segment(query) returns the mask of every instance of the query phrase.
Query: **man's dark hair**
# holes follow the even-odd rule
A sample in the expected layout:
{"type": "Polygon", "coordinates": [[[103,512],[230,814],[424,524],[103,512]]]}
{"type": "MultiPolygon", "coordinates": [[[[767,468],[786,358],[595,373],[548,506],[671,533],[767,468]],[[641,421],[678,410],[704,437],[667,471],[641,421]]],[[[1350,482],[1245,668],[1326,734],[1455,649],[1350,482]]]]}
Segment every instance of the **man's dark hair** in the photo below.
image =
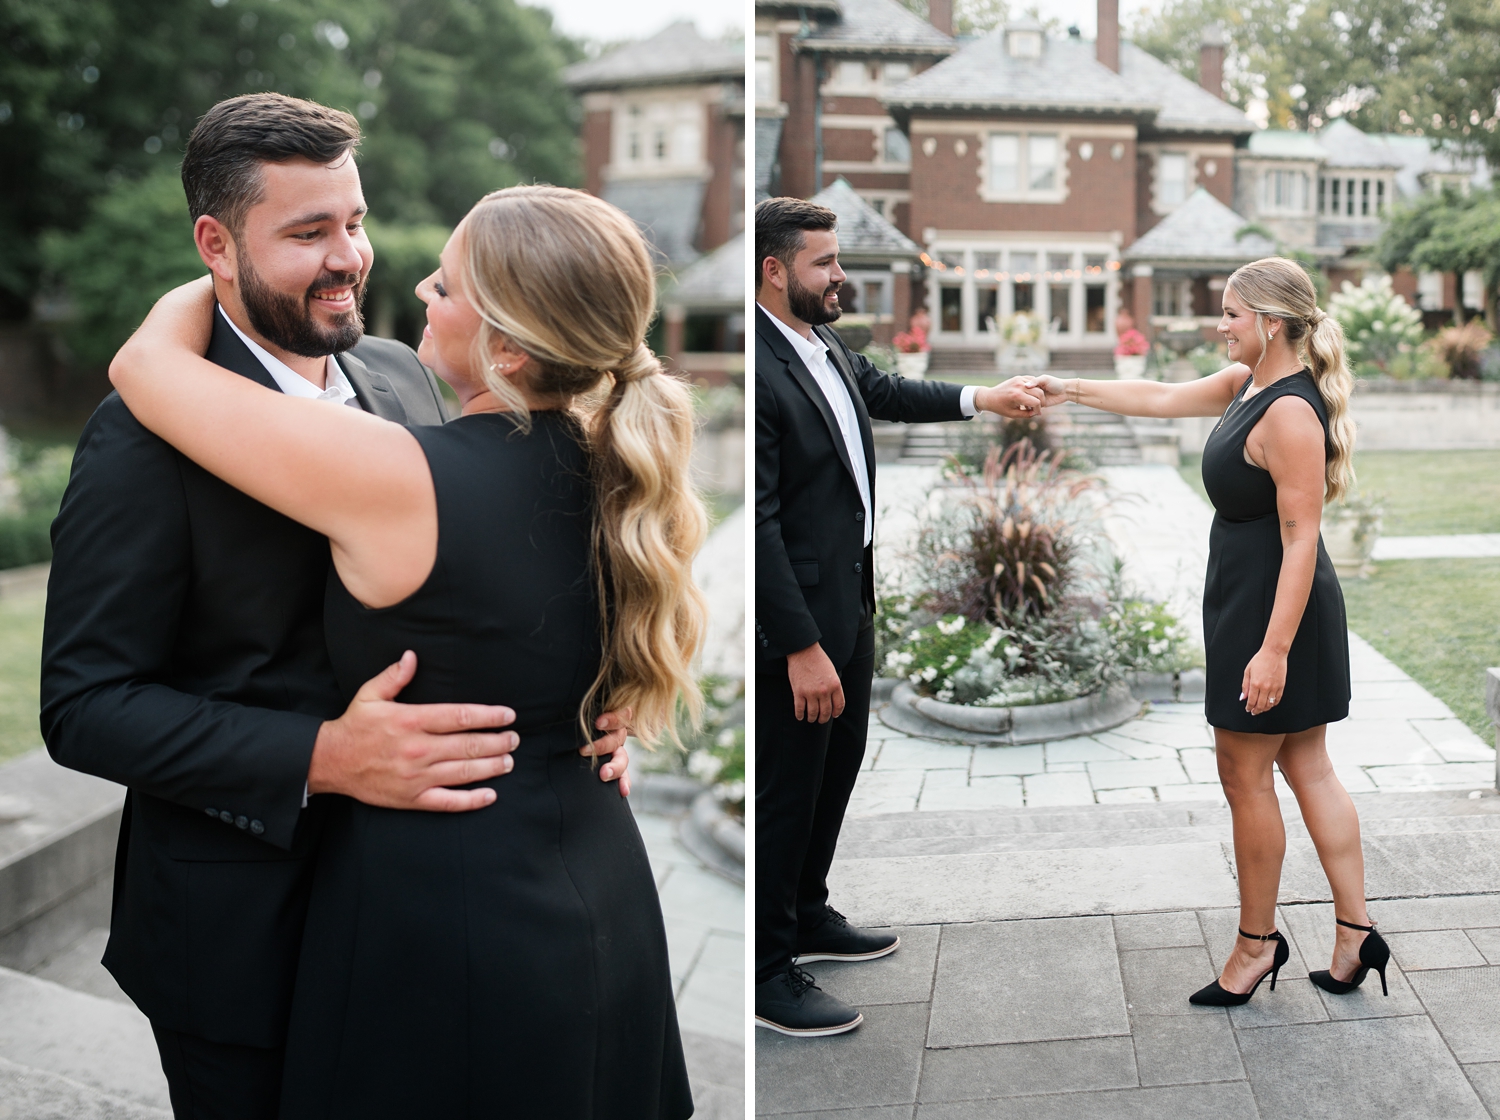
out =
{"type": "Polygon", "coordinates": [[[755,290],[760,291],[764,276],[764,261],[769,257],[774,257],[790,270],[795,256],[805,245],[805,231],[834,231],[838,220],[832,210],[808,201],[791,197],[774,197],[763,200],[756,205],[754,218],[756,263],[755,290]]]}
{"type": "Polygon", "coordinates": [[[218,102],[199,120],[188,139],[181,174],[192,219],[208,214],[221,222],[236,236],[250,207],[260,200],[263,187],[260,164],[282,162],[298,157],[329,165],[359,145],[360,125],[351,114],[312,102],[275,93],[254,93],[218,102]]]}

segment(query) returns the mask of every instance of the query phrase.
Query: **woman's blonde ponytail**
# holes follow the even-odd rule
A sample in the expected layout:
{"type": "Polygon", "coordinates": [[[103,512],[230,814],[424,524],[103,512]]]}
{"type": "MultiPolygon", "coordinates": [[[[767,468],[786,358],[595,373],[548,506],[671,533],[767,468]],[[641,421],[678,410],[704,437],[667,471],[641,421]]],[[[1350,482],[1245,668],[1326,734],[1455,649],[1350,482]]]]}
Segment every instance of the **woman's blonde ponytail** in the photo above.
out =
{"type": "MultiPolygon", "coordinates": [[[[595,566],[602,612],[603,663],[583,706],[582,721],[603,710],[632,709],[632,730],[648,746],[674,734],[679,703],[695,718],[702,704],[692,668],[706,629],[706,602],[692,581],[692,562],[706,535],[706,515],[689,475],[695,413],[688,388],[663,368],[643,339],[655,313],[655,270],[638,227],[622,211],[582,191],[533,185],[494,192],[477,204],[464,221],[465,291],[482,320],[475,357],[484,369],[501,337],[529,355],[526,389],[534,396],[570,404],[587,432],[595,499],[595,566]]],[[[495,394],[525,423],[525,398],[501,375],[486,376],[495,394]]]]}

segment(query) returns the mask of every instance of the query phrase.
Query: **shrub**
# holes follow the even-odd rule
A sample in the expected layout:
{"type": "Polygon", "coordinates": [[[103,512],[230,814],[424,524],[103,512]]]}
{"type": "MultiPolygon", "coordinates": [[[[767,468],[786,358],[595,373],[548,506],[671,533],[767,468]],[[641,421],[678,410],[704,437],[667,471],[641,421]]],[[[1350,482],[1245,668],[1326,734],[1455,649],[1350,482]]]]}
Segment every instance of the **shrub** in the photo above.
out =
{"type": "Polygon", "coordinates": [[[1226,349],[1222,345],[1206,343],[1191,351],[1187,356],[1200,377],[1208,376],[1225,368],[1230,364],[1226,349]]]}
{"type": "Polygon", "coordinates": [[[1471,320],[1460,326],[1452,326],[1439,331],[1434,340],[1434,348],[1446,364],[1452,378],[1476,380],[1481,376],[1480,360],[1481,356],[1494,339],[1491,334],[1479,320],[1471,320]]]}
{"type": "Polygon", "coordinates": [[[1389,276],[1365,277],[1359,288],[1345,280],[1340,292],[1329,301],[1328,310],[1344,328],[1351,367],[1358,374],[1367,374],[1373,370],[1393,374],[1392,365],[1399,356],[1413,352],[1423,341],[1421,314],[1394,291],[1389,276]]]}
{"type": "Polygon", "coordinates": [[[862,352],[880,372],[892,374],[897,373],[896,355],[900,348],[872,342],[862,352]]]}
{"type": "Polygon", "coordinates": [[[1449,368],[1430,340],[1420,345],[1398,354],[1392,359],[1388,371],[1389,375],[1399,380],[1417,381],[1446,379],[1449,375],[1449,368]]]}
{"type": "Polygon", "coordinates": [[[691,776],[709,785],[718,800],[730,813],[743,819],[745,803],[746,748],[744,682],[740,680],[710,676],[699,681],[705,702],[701,727],[695,728],[684,718],[679,721],[678,732],[683,745],[683,750],[663,750],[645,760],[637,753],[642,769],[666,769],[691,776]]]}
{"type": "Polygon", "coordinates": [[[1480,379],[1487,382],[1500,382],[1500,345],[1492,345],[1479,356],[1480,379]]]}
{"type": "Polygon", "coordinates": [[[0,515],[0,570],[48,561],[51,557],[50,525],[56,516],[69,476],[73,454],[73,448],[57,446],[37,451],[22,447],[13,460],[12,475],[16,484],[14,511],[0,515]]]}

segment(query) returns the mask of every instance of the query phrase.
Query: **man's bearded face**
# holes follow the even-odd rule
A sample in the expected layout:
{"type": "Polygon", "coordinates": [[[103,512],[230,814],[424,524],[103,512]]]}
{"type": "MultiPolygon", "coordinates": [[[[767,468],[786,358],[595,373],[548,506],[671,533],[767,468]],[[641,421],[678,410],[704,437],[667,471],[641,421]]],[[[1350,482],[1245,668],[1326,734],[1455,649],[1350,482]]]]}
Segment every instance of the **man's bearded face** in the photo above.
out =
{"type": "Polygon", "coordinates": [[[251,324],[262,337],[281,349],[310,358],[345,352],[359,342],[364,330],[362,307],[365,291],[364,274],[323,272],[303,293],[292,294],[274,289],[263,281],[247,254],[242,251],[239,256],[238,280],[241,298],[251,324]],[[356,304],[352,310],[335,314],[325,325],[313,316],[316,293],[352,289],[356,304]]]}

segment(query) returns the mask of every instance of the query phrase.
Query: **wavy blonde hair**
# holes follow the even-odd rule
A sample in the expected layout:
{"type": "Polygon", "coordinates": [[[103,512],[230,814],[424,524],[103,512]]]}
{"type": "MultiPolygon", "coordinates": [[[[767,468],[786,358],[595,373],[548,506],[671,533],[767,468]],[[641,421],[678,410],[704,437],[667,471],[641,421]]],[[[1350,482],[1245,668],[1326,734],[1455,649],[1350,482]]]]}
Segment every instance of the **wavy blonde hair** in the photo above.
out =
{"type": "Polygon", "coordinates": [[[1259,259],[1236,270],[1226,284],[1246,307],[1256,313],[1256,330],[1262,344],[1262,360],[1269,342],[1264,320],[1267,316],[1283,320],[1285,335],[1313,376],[1328,413],[1328,440],[1333,453],[1327,457],[1325,468],[1325,502],[1337,501],[1352,489],[1355,479],[1352,461],[1356,429],[1348,408],[1354,382],[1346,360],[1344,332],[1338,321],[1317,306],[1316,290],[1306,271],[1294,261],[1281,257],[1259,259]]]}
{"type": "Polygon", "coordinates": [[[691,395],[680,379],[665,372],[643,339],[655,312],[655,273],[647,246],[631,219],[615,207],[582,191],[546,186],[520,186],[490,193],[465,218],[463,248],[466,295],[483,320],[474,345],[487,387],[526,426],[530,416],[523,393],[494,367],[494,347],[503,338],[529,355],[527,388],[538,397],[567,401],[587,433],[595,501],[593,536],[604,652],[603,664],[585,699],[580,720],[591,736],[589,717],[598,711],[631,708],[633,732],[648,746],[676,735],[674,717],[681,703],[695,719],[702,703],[692,667],[707,625],[705,600],[692,580],[691,564],[706,535],[706,514],[688,476],[694,425],[691,395]]]}

